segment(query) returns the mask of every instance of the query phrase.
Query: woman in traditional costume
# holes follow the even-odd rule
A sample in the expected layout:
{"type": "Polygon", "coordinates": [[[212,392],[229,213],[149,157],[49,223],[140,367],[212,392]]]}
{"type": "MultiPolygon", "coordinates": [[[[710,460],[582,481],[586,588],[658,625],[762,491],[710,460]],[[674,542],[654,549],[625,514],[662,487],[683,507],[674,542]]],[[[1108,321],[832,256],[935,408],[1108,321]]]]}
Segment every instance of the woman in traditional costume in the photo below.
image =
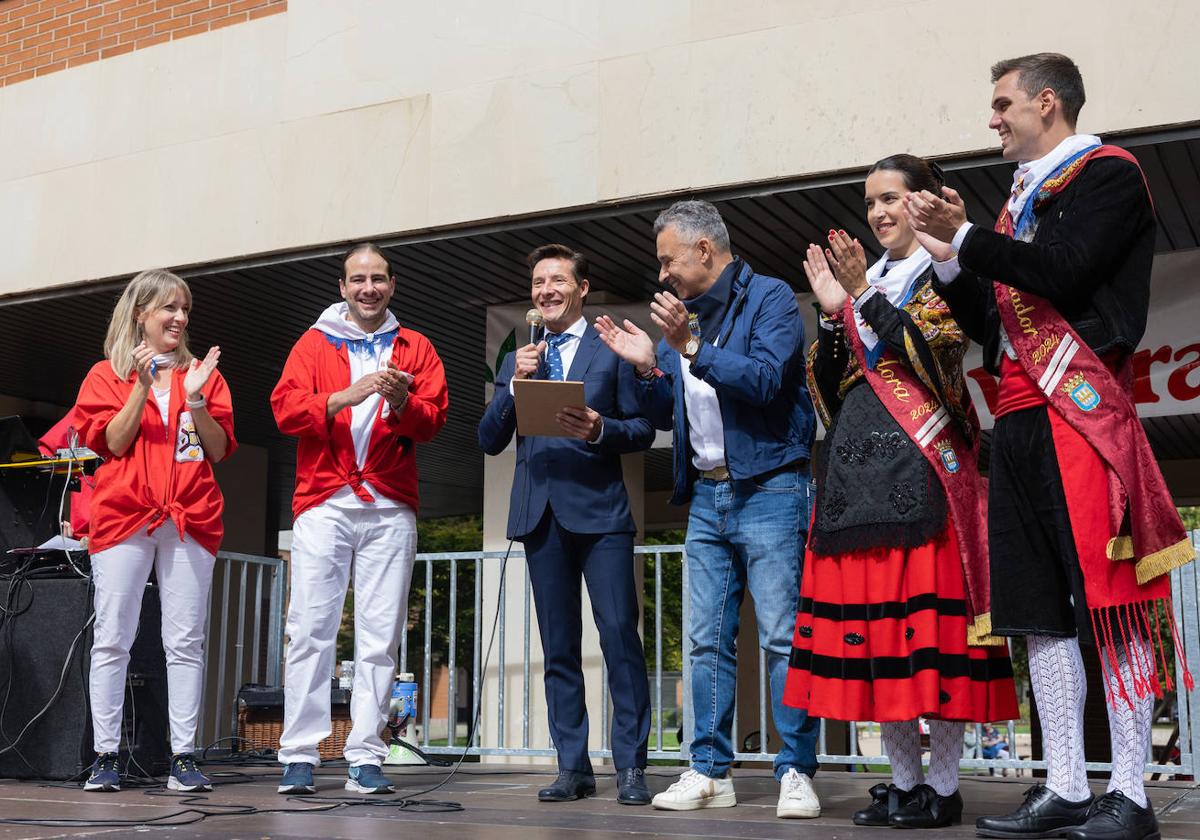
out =
{"type": "Polygon", "coordinates": [[[861,244],[842,231],[830,231],[828,249],[809,246],[804,266],[821,311],[818,338],[809,354],[809,387],[827,432],[816,463],[817,497],[808,545],[785,701],[821,718],[879,721],[893,773],[892,783],[871,787],[872,804],[853,815],[855,824],[934,829],[962,821],[958,777],[965,721],[1005,720],[1019,716],[1005,641],[989,635],[987,546],[984,513],[985,490],[977,468],[978,424],[964,381],[962,362],[968,341],[931,285],[935,263],[915,238],[902,210],[905,193],[924,189],[941,192],[941,171],[919,158],[902,154],[880,160],[867,174],[865,197],[867,221],[886,254],[869,269],[861,244]],[[922,771],[919,718],[929,720],[931,754],[928,773],[922,771]]]}

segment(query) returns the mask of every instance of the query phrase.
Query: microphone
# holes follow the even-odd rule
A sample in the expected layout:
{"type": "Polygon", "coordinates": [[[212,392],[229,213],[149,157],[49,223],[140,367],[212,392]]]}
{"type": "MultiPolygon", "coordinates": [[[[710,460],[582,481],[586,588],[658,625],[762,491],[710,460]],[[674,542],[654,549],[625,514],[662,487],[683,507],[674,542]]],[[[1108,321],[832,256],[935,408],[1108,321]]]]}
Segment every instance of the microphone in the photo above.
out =
{"type": "Polygon", "coordinates": [[[543,315],[535,308],[527,311],[525,318],[527,324],[529,325],[530,335],[529,344],[536,344],[539,333],[543,325],[543,315]]]}

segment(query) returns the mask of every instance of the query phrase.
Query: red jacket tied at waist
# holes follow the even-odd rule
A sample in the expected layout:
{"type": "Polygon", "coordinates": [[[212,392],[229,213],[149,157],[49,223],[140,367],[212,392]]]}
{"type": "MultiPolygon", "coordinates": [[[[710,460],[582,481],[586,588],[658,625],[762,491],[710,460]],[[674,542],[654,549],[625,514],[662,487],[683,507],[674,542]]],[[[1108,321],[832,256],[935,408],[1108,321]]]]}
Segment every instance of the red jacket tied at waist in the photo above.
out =
{"type": "MultiPolygon", "coordinates": [[[[147,395],[138,432],[126,452],[118,458],[108,449],[105,429],[125,404],[133,388],[135,373],[121,381],[107,359],[94,365],[81,386],[75,410],[79,434],[85,445],[106,459],[95,474],[96,487],[91,503],[90,551],[99,552],[118,544],[144,528],[152,532],[170,520],[183,538],[190,537],[212,554],[216,554],[223,536],[223,499],[207,455],[195,460],[177,460],[180,418],[186,411],[183,381],[187,371],[178,368],[172,371],[167,429],[163,427],[160,410],[152,392],[147,395]]],[[[228,437],[225,458],[236,449],[230,391],[219,371],[214,371],[202,390],[210,414],[228,437]]],[[[190,440],[189,450],[199,445],[190,440]]]]}
{"type": "Polygon", "coordinates": [[[364,464],[359,470],[351,430],[351,411],[346,408],[328,420],[325,411],[330,395],[351,386],[347,348],[334,346],[319,329],[309,329],[294,345],[271,397],[272,408],[280,431],[299,438],[293,513],[295,517],[326,500],[341,488],[349,485],[363,501],[374,501],[362,482],[367,482],[381,494],[418,510],[418,483],[413,443],[430,441],[445,424],[448,400],[444,368],[432,344],[420,333],[401,327],[393,345],[391,359],[393,366],[414,376],[403,411],[396,413],[383,400],[376,415],[364,464]]]}

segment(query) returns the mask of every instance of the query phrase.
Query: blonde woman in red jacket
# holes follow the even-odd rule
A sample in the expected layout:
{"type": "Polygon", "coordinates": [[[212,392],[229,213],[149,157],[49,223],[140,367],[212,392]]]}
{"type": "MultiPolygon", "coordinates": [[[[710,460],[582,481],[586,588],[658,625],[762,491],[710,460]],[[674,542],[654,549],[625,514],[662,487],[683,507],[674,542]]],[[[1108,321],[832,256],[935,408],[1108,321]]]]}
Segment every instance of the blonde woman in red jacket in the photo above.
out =
{"type": "Polygon", "coordinates": [[[193,298],[184,280],[166,271],[152,270],[137,275],[125,289],[114,310],[105,341],[105,360],[94,365],[82,384],[75,409],[84,443],[105,459],[95,476],[90,543],[96,610],[90,676],[90,689],[96,758],[85,791],[115,791],[121,788],[117,761],[129,651],[136,636],[145,586],[152,568],[156,573],[162,604],[162,640],[166,656],[172,760],[168,788],[183,791],[211,790],[211,781],[201,773],[192,754],[202,694],[204,629],[215,556],[223,535],[223,500],[211,467],[235,450],[230,392],[217,368],[221,350],[213,346],[202,361],[191,356],[185,337],[193,298]]]}

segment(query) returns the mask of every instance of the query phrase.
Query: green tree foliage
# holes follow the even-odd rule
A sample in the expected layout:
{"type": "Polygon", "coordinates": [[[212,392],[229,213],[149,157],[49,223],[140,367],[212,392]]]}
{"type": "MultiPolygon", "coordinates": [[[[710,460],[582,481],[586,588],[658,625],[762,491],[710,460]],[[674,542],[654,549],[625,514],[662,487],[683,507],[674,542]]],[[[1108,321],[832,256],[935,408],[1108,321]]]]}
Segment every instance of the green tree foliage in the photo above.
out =
{"type": "MultiPolygon", "coordinates": [[[[662,583],[663,667],[664,672],[682,671],[683,628],[682,623],[682,554],[663,555],[662,583]]],[[[647,554],[643,589],[645,609],[644,630],[644,643],[648,668],[652,674],[656,667],[655,632],[655,569],[656,557],[647,554]]],[[[648,533],[645,538],[645,545],[683,545],[687,534],[682,528],[658,532],[648,533]]]]}

